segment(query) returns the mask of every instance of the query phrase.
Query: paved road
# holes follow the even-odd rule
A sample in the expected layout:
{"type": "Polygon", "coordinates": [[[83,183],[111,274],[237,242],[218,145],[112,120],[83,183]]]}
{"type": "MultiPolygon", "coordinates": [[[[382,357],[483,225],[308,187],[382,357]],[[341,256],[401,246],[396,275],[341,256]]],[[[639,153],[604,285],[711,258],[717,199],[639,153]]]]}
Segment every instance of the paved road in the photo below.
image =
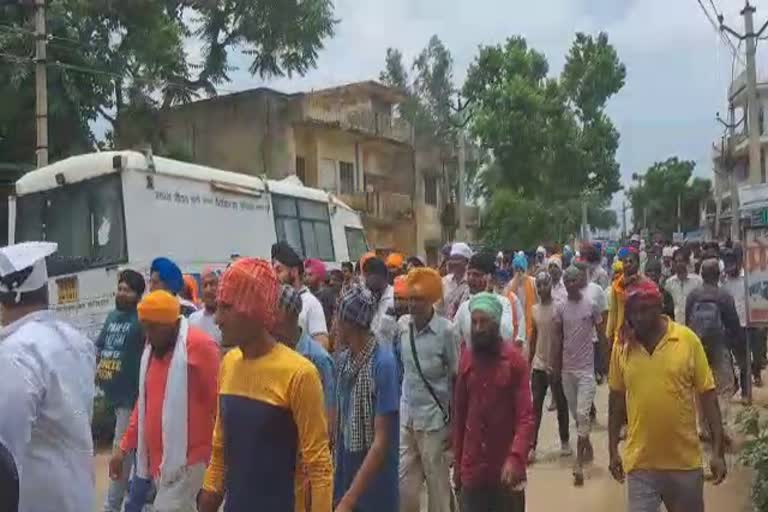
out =
{"type": "MultiPolygon", "coordinates": [[[[598,391],[598,424],[593,434],[596,462],[587,470],[585,486],[581,488],[573,488],[571,472],[572,460],[558,457],[557,452],[559,448],[555,414],[547,411],[542,427],[539,444],[543,453],[536,464],[530,468],[527,495],[529,512],[617,512],[625,510],[624,488],[612,480],[607,470],[607,432],[605,428],[607,408],[607,386],[601,386],[598,391]]],[[[723,511],[742,512],[749,509],[749,493],[750,473],[735,463],[734,457],[729,456],[730,473],[728,480],[718,487],[707,484],[705,488],[706,503],[708,511],[723,511]]],[[[95,466],[97,485],[97,505],[93,512],[100,512],[107,485],[107,454],[101,453],[95,459],[95,466]]],[[[755,403],[768,406],[768,390],[757,390],[755,403]]]]}

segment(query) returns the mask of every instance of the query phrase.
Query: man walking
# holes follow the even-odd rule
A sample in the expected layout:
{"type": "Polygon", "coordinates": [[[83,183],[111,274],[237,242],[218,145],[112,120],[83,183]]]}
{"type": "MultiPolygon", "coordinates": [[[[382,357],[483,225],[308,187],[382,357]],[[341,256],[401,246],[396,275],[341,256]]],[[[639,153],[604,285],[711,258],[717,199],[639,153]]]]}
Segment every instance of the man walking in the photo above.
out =
{"type": "Polygon", "coordinates": [[[608,297],[609,310],[606,325],[606,335],[612,347],[616,343],[621,341],[625,323],[625,304],[627,293],[636,285],[644,279],[639,273],[640,264],[638,251],[633,247],[622,247],[618,253],[621,265],[621,271],[615,274],[608,297]]]}
{"type": "Polygon", "coordinates": [[[458,340],[453,326],[449,320],[436,314],[434,305],[442,299],[442,282],[438,272],[430,268],[417,268],[408,273],[408,283],[411,314],[401,318],[399,322],[399,336],[404,369],[403,392],[400,403],[400,512],[420,512],[421,491],[426,479],[429,512],[447,512],[451,510],[452,492],[450,481],[447,447],[450,436],[449,425],[449,410],[457,366],[458,340]]]}
{"type": "Polygon", "coordinates": [[[399,463],[399,380],[397,363],[391,350],[380,345],[370,331],[370,325],[374,315],[375,302],[370,292],[365,287],[352,288],[341,300],[337,314],[338,331],[345,350],[338,359],[337,397],[338,413],[335,447],[335,470],[334,493],[335,512],[391,512],[397,510],[399,505],[398,467],[399,463]]]}
{"type": "MultiPolygon", "coordinates": [[[[502,314],[500,326],[500,332],[503,339],[509,342],[514,341],[521,350],[525,346],[525,320],[519,300],[513,306],[507,297],[498,296],[498,300],[502,305],[502,314]]],[[[473,255],[470,260],[466,274],[466,280],[469,291],[469,297],[485,292],[488,288],[495,269],[494,255],[486,252],[473,255]]],[[[454,320],[459,338],[458,339],[461,344],[471,344],[471,321],[470,302],[468,298],[458,309],[454,320]]]]}
{"type": "Polygon", "coordinates": [[[715,383],[719,406],[724,424],[728,426],[731,399],[735,392],[735,376],[730,349],[743,352],[744,337],[734,300],[728,291],[719,286],[720,277],[719,260],[714,258],[704,259],[701,265],[702,286],[694,290],[688,295],[685,312],[686,323],[701,340],[715,383]],[[728,340],[732,340],[730,346],[728,340]]]}
{"type": "Polygon", "coordinates": [[[562,379],[563,390],[567,400],[569,409],[576,424],[578,434],[576,459],[573,473],[575,486],[581,486],[584,482],[583,465],[593,460],[593,449],[590,439],[591,424],[590,413],[596,392],[593,334],[597,331],[600,345],[607,345],[602,328],[603,324],[602,314],[584,293],[582,272],[574,266],[570,266],[566,271],[564,280],[568,295],[566,301],[555,305],[555,321],[558,337],[558,343],[555,351],[553,375],[555,379],[562,379]]]}
{"type": "Polygon", "coordinates": [[[20,512],[38,512],[42,511],[77,512],[93,510],[94,490],[92,472],[93,448],[90,424],[94,394],[95,355],[93,342],[68,325],[55,319],[53,312],[48,309],[48,278],[45,258],[57,251],[56,243],[28,242],[0,248],[0,320],[3,326],[0,332],[0,373],[3,383],[0,387],[0,438],[2,465],[12,480],[1,487],[9,491],[0,502],[10,502],[18,496],[20,512]]]}
{"type": "Polygon", "coordinates": [[[696,413],[692,395],[696,395],[702,406],[706,420],[712,432],[713,452],[711,467],[714,484],[722,483],[726,475],[722,424],[712,376],[702,344],[691,330],[661,315],[662,299],[658,287],[650,281],[642,281],[629,292],[626,302],[628,337],[613,349],[609,374],[609,447],[611,475],[619,482],[628,481],[628,512],[657,512],[662,502],[670,512],[704,512],[702,457],[696,426],[696,413]],[[628,426],[623,459],[618,448],[621,428],[626,419],[628,426]]]}
{"type": "Polygon", "coordinates": [[[393,318],[386,313],[394,308],[394,288],[389,282],[389,272],[384,261],[377,257],[368,259],[363,265],[363,273],[366,287],[374,298],[375,309],[370,328],[379,343],[385,346],[390,346],[397,334],[397,325],[393,318]]]}
{"type": "MultiPolygon", "coordinates": [[[[185,287],[184,277],[178,265],[173,261],[164,257],[158,257],[152,261],[150,268],[150,273],[149,292],[164,290],[175,296],[180,296],[185,287]]],[[[187,318],[198,309],[196,306],[188,300],[180,298],[181,314],[187,318]]]]}
{"type": "MultiPolygon", "coordinates": [[[[222,342],[221,332],[215,321],[215,316],[217,305],[217,294],[219,282],[219,274],[210,269],[203,272],[202,277],[202,298],[204,307],[190,315],[190,325],[198,328],[206,332],[220,347],[222,342]]],[[[225,351],[232,347],[221,347],[225,351]]]]}
{"type": "Polygon", "coordinates": [[[312,294],[303,281],[304,275],[304,266],[302,260],[290,245],[285,242],[278,242],[271,247],[272,263],[280,283],[293,286],[299,293],[302,299],[302,311],[299,319],[299,323],[303,331],[319,342],[325,349],[329,349],[329,334],[322,305],[316,297],[312,294]]]}
{"type": "Polygon", "coordinates": [[[665,284],[665,289],[669,292],[673,299],[675,311],[675,322],[682,324],[686,324],[686,304],[688,296],[692,291],[698,288],[703,284],[702,279],[699,275],[690,271],[690,250],[686,247],[676,250],[674,257],[674,264],[675,274],[668,278],[665,284]]]}
{"type": "Polygon", "coordinates": [[[243,258],[227,269],[221,280],[217,317],[225,343],[236,344],[239,348],[228,353],[222,362],[219,378],[219,411],[213,436],[213,452],[198,501],[199,512],[217,512],[226,494],[225,512],[242,512],[254,510],[295,511],[295,490],[298,459],[309,481],[311,512],[331,511],[331,464],[321,380],[313,364],[290,348],[278,342],[272,335],[277,318],[280,289],[276,274],[266,260],[243,258]]]}
{"type": "MultiPolygon", "coordinates": [[[[104,393],[105,398],[114,411],[115,419],[114,448],[118,448],[121,439],[127,428],[138,395],[140,358],[144,348],[144,334],[138,318],[137,306],[144,292],[145,282],[141,274],[132,270],[124,270],[119,275],[114,311],[110,312],[96,342],[97,362],[96,382],[104,393]]],[[[104,506],[104,512],[121,512],[128,487],[128,481],[133,461],[133,452],[126,454],[123,470],[121,478],[111,481],[104,506]]]]}
{"type": "Polygon", "coordinates": [[[147,340],[141,359],[139,377],[138,400],[132,413],[129,425],[109,464],[111,479],[117,480],[123,477],[124,463],[128,453],[136,449],[136,476],[133,481],[126,510],[141,510],[150,480],[154,482],[157,492],[153,506],[154,512],[191,512],[195,510],[196,495],[201,486],[206,464],[211,454],[211,435],[216,414],[216,378],[218,371],[219,353],[218,346],[206,333],[189,325],[188,320],[181,315],[179,299],[162,289],[149,294],[139,303],[138,312],[147,340]]]}
{"type": "Polygon", "coordinates": [[[569,414],[567,401],[563,392],[561,379],[552,379],[553,361],[554,357],[553,350],[559,335],[556,331],[555,317],[555,308],[551,293],[551,276],[546,272],[539,272],[536,278],[536,284],[540,302],[534,306],[532,314],[533,320],[533,328],[530,343],[530,349],[529,362],[532,368],[531,383],[536,424],[531,451],[528,459],[529,463],[535,462],[543,405],[548,388],[551,388],[553,398],[557,411],[557,417],[561,446],[561,456],[570,456],[572,451],[569,441],[569,414]]]}
{"type": "Polygon", "coordinates": [[[449,320],[453,320],[460,305],[469,299],[469,290],[466,278],[466,271],[469,260],[472,256],[473,252],[467,244],[462,242],[456,242],[450,246],[450,255],[448,261],[448,268],[449,274],[443,278],[443,286],[444,298],[442,306],[444,314],[449,320]]]}
{"type": "Polygon", "coordinates": [[[502,307],[497,295],[481,293],[471,299],[470,307],[472,318],[472,345],[462,351],[455,393],[453,427],[453,447],[455,452],[454,485],[460,491],[463,512],[525,512],[526,459],[533,438],[534,418],[532,409],[528,367],[521,353],[513,345],[503,342],[499,329],[502,313],[502,307]]]}

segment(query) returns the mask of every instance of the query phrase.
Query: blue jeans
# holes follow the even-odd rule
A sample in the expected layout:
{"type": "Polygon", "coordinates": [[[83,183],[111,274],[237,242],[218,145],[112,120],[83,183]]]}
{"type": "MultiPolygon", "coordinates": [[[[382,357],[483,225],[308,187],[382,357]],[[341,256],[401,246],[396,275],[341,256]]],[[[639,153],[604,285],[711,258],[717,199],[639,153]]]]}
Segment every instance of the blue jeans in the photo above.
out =
{"type": "MultiPolygon", "coordinates": [[[[122,474],[120,480],[111,480],[104,505],[104,512],[121,512],[123,509],[123,503],[127,490],[134,459],[134,453],[130,452],[125,456],[122,474]]],[[[115,411],[115,435],[113,443],[113,447],[118,447],[125,431],[128,426],[132,410],[127,408],[117,408],[115,411]]]]}

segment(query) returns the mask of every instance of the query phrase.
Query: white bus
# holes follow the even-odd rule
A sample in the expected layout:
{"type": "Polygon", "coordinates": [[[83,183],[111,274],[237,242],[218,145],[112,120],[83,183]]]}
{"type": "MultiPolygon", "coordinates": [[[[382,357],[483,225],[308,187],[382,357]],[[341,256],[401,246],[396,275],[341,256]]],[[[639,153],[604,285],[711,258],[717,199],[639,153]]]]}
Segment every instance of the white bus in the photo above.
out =
{"type": "Polygon", "coordinates": [[[49,259],[51,305],[63,316],[95,340],[107,312],[112,310],[118,272],[124,268],[133,268],[148,277],[150,262],[159,255],[176,260],[183,272],[198,276],[204,268],[224,269],[234,255],[269,258],[271,245],[278,240],[287,241],[306,258],[319,258],[335,269],[344,261],[356,261],[367,249],[362,222],[357,213],[332,195],[320,190],[306,187],[295,177],[275,181],[162,158],[131,151],[95,153],[72,157],[28,173],[16,182],[15,195],[10,198],[9,237],[10,241],[45,240],[58,242],[59,251],[49,259]]]}

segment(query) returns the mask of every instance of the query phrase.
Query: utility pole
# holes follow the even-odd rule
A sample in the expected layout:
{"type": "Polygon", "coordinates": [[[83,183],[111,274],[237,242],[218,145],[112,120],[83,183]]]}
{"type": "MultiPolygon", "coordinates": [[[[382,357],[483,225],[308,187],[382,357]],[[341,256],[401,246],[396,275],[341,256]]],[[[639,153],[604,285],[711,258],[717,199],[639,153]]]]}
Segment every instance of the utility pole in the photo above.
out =
{"type": "Polygon", "coordinates": [[[36,157],[37,167],[42,167],[48,165],[48,112],[47,77],[47,41],[45,7],[45,0],[35,0],[34,8],[36,49],[35,63],[36,85],[36,157]]]}
{"type": "Polygon", "coordinates": [[[588,208],[586,195],[582,197],[582,219],[581,223],[582,227],[581,232],[582,230],[581,236],[582,242],[589,242],[590,238],[588,219],[588,208]]]}
{"type": "Polygon", "coordinates": [[[761,152],[759,118],[759,108],[757,92],[757,79],[755,58],[757,40],[754,31],[754,23],[753,16],[756,9],[747,2],[741,13],[744,17],[745,26],[747,95],[749,151],[749,184],[761,183],[761,152]]]}
{"type": "Polygon", "coordinates": [[[682,233],[682,228],[681,223],[682,219],[681,214],[682,216],[682,209],[681,194],[682,193],[678,192],[677,203],[677,221],[678,219],[677,227],[677,231],[678,233],[682,233]]]}
{"type": "Polygon", "coordinates": [[[627,208],[626,201],[622,201],[622,239],[626,237],[626,216],[627,208]]]}
{"type": "Polygon", "coordinates": [[[465,191],[466,158],[465,153],[465,136],[463,130],[459,130],[458,133],[458,192],[457,204],[458,216],[458,240],[466,240],[466,228],[465,209],[464,205],[466,192],[465,191]]]}

